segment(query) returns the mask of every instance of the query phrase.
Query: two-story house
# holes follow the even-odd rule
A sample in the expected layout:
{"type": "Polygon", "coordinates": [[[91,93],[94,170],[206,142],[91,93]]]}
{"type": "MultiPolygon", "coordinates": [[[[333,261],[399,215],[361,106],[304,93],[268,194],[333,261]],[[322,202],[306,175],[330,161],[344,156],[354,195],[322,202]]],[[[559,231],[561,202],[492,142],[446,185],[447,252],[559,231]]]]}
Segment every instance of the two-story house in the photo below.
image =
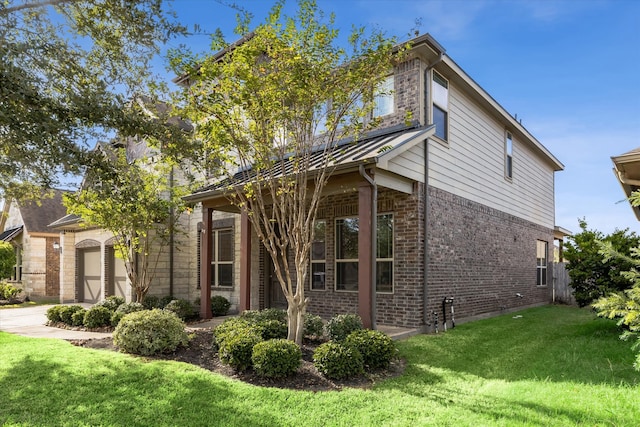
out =
{"type": "MultiPolygon", "coordinates": [[[[407,60],[395,66],[385,83],[394,91],[376,110],[383,122],[377,131],[347,149],[327,187],[325,201],[321,207],[306,289],[310,302],[308,311],[326,317],[341,313],[360,313],[366,326],[383,324],[432,330],[445,313],[450,316],[453,303],[457,319],[467,319],[499,313],[510,309],[548,303],[551,297],[551,260],[555,227],[554,173],[563,169],[563,164],[446,54],[442,46],[427,34],[414,39],[407,60]],[[408,112],[418,121],[411,126],[403,125],[408,112]],[[376,257],[367,249],[372,241],[377,241],[376,257]]],[[[211,292],[231,295],[240,310],[282,306],[286,303],[271,270],[271,262],[244,215],[228,215],[235,210],[225,199],[223,190],[214,184],[189,196],[189,201],[202,203],[201,283],[203,299],[211,292]]]]}

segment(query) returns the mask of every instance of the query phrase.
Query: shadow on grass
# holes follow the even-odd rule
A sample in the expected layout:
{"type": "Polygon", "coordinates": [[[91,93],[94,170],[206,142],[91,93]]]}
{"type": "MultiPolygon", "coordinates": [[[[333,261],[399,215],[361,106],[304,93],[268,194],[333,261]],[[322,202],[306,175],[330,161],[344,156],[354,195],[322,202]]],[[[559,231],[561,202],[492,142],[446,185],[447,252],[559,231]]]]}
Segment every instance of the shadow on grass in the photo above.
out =
{"type": "Polygon", "coordinates": [[[598,318],[588,309],[548,306],[462,325],[441,335],[421,335],[400,343],[401,352],[411,365],[426,365],[474,375],[486,379],[498,379],[510,381],[525,380],[536,380],[616,385],[625,384],[634,385],[640,383],[640,379],[632,366],[634,356],[629,343],[618,340],[619,331],[614,321],[598,318]]]}
{"type": "MultiPolygon", "coordinates": [[[[58,362],[49,361],[47,356],[37,357],[27,356],[12,363],[9,371],[0,376],[0,425],[11,424],[38,425],[100,425],[121,426],[206,425],[276,425],[268,414],[248,411],[246,403],[238,393],[243,387],[230,387],[225,381],[209,375],[203,376],[200,370],[186,366],[179,376],[166,369],[167,364],[163,362],[144,364],[121,355],[110,356],[105,352],[103,357],[94,358],[100,362],[94,366],[75,367],[64,363],[63,356],[56,355],[58,362]]],[[[81,351],[101,351],[81,349],[81,351]]]]}

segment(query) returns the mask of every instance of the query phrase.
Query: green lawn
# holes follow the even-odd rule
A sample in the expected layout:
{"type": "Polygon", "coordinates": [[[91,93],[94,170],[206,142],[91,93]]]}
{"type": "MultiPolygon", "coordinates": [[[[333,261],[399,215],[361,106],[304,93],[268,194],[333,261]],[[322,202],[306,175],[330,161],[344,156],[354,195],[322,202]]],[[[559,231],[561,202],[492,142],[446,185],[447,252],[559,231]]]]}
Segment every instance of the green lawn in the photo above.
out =
{"type": "Polygon", "coordinates": [[[409,426],[476,426],[513,425],[554,426],[571,425],[634,426],[640,422],[640,374],[632,369],[633,356],[629,343],[620,341],[614,322],[595,318],[590,310],[548,306],[463,325],[444,334],[417,336],[399,343],[401,354],[408,361],[404,376],[380,383],[371,390],[350,389],[339,392],[314,393],[255,387],[177,362],[148,361],[122,354],[79,348],[58,340],[24,338],[0,332],[0,425],[49,426],[111,425],[116,426],[281,426],[369,426],[386,425],[409,426]]]}

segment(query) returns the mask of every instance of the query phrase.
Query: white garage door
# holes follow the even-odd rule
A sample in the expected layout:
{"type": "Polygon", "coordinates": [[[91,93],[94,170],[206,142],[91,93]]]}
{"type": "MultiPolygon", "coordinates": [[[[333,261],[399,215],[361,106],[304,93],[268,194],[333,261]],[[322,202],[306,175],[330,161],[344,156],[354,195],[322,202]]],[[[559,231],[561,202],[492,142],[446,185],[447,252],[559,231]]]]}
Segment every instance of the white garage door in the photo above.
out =
{"type": "Polygon", "coordinates": [[[81,269],[81,279],[83,295],[81,299],[85,302],[92,303],[98,302],[101,298],[101,261],[100,248],[94,249],[86,249],[82,251],[81,260],[82,264],[81,269]]]}

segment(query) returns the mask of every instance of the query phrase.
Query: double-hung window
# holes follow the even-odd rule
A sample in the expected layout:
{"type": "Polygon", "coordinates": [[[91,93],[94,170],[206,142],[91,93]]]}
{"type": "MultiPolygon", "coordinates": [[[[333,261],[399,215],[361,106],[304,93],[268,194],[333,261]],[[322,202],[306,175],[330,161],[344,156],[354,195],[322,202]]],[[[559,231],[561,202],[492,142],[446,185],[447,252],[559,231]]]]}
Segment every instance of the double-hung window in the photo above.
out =
{"type": "MultiPolygon", "coordinates": [[[[358,291],[358,233],[359,229],[357,217],[336,220],[336,291],[358,291]]],[[[382,214],[377,216],[376,275],[376,291],[383,293],[393,293],[393,266],[394,262],[393,255],[394,239],[393,214],[382,214]]]]}
{"type": "Polygon", "coordinates": [[[375,93],[374,100],[373,117],[379,117],[394,113],[394,76],[392,75],[385,78],[378,87],[375,93]]]}
{"type": "Polygon", "coordinates": [[[433,122],[436,126],[436,130],[435,135],[444,141],[448,141],[448,87],[449,85],[447,80],[435,71],[433,71],[432,98],[432,106],[433,122]]]}
{"type": "Polygon", "coordinates": [[[211,268],[211,285],[217,287],[233,287],[233,263],[234,241],[234,236],[233,229],[229,228],[225,229],[213,229],[211,268]]]}
{"type": "Polygon", "coordinates": [[[537,240],[536,244],[536,253],[537,251],[536,260],[537,258],[536,271],[537,275],[536,284],[538,286],[547,286],[547,266],[548,242],[546,241],[537,240]]]}
{"type": "Polygon", "coordinates": [[[505,177],[509,180],[513,178],[513,138],[510,132],[506,132],[505,147],[505,177]]]}
{"type": "Polygon", "coordinates": [[[310,257],[311,261],[310,276],[310,290],[325,290],[326,260],[326,220],[319,220],[315,222],[314,231],[314,239],[311,246],[311,252],[310,257]]]}

